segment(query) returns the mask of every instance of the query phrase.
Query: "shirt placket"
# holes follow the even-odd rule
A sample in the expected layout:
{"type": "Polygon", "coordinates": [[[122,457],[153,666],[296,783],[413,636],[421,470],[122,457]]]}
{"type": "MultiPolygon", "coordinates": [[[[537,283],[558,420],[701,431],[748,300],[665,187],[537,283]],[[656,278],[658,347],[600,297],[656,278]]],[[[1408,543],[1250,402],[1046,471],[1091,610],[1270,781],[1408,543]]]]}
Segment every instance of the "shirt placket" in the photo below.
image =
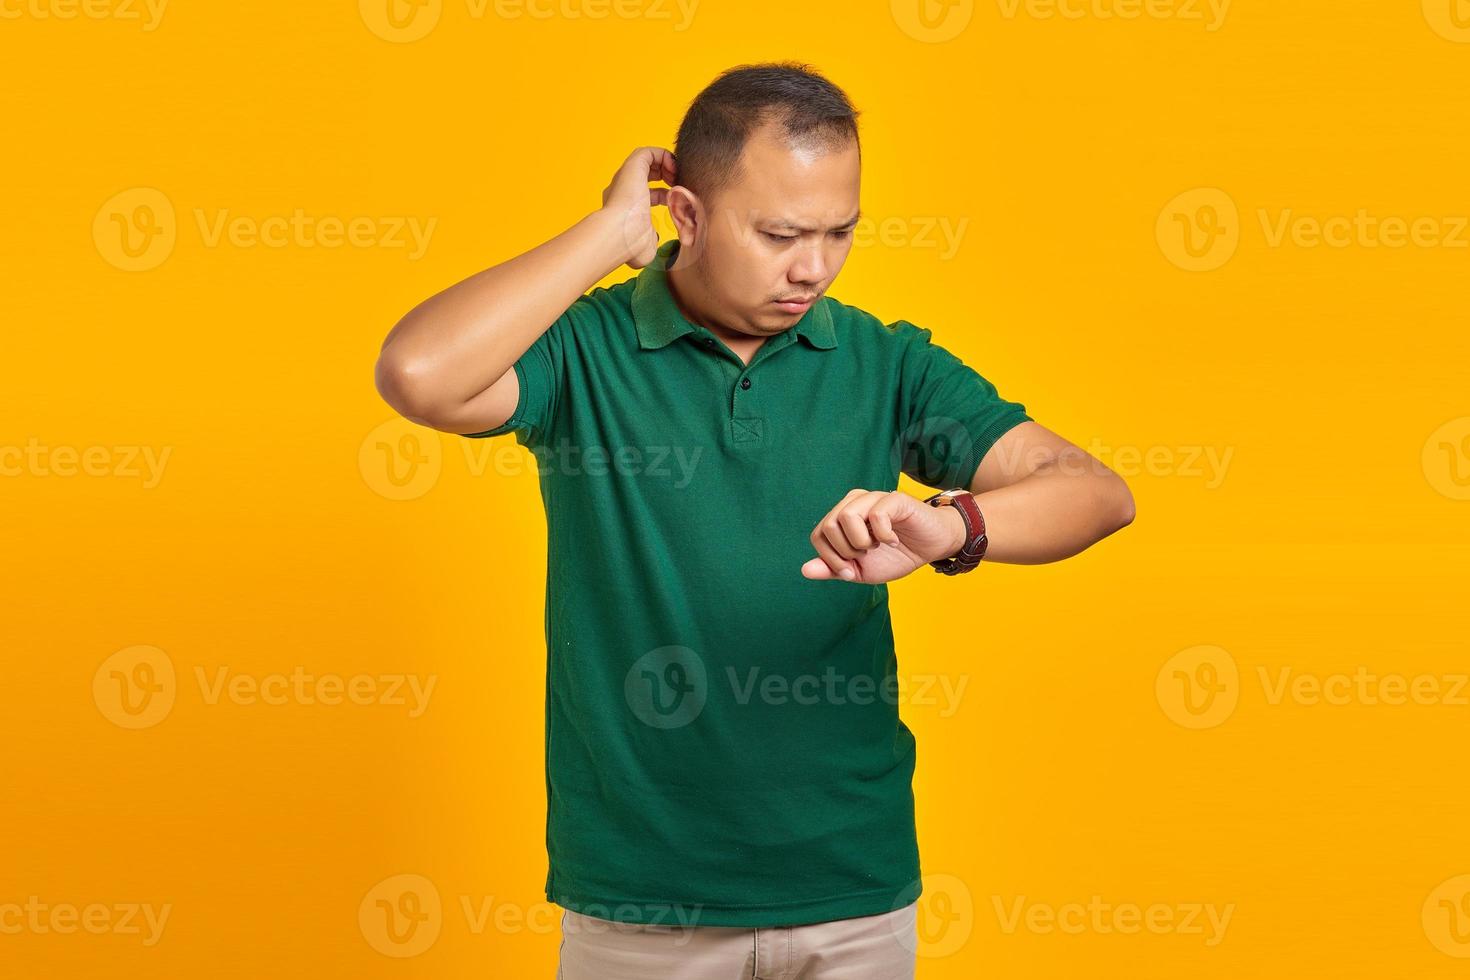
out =
{"type": "Polygon", "coordinates": [[[757,393],[757,368],[796,340],[790,331],[762,344],[749,364],[742,363],[735,353],[712,336],[704,336],[702,344],[714,354],[736,366],[738,370],[731,383],[726,435],[730,448],[741,451],[760,449],[766,442],[767,421],[762,406],[765,402],[757,393]]]}

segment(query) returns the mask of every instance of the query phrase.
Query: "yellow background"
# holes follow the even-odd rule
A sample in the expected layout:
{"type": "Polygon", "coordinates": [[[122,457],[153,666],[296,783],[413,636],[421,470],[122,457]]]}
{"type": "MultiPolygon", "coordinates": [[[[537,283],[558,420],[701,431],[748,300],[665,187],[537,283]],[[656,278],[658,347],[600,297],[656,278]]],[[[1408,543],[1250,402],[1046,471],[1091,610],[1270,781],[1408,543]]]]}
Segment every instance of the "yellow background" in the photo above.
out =
{"type": "Polygon", "coordinates": [[[1038,4],[700,2],[687,22],[673,2],[475,9],[462,0],[399,8],[400,29],[376,3],[170,3],[151,27],[142,3],[5,0],[0,25],[4,182],[1,501],[5,513],[0,903],[170,907],[160,940],[122,931],[0,931],[0,976],[552,977],[560,913],[544,905],[542,728],[544,527],[531,457],[508,437],[480,443],[397,423],[371,384],[378,344],[401,313],[437,289],[545,240],[594,208],[615,168],[637,144],[670,145],[687,100],[726,66],[787,57],[819,66],[863,111],[865,212],[874,218],[831,292],[850,304],[925,327],[1044,423],[1128,474],[1140,515],[1133,526],[1078,558],[1049,567],[992,566],[961,580],[920,573],[891,587],[902,674],[964,691],[903,705],[919,743],[916,789],[926,892],[920,977],[1453,977],[1470,969],[1465,698],[1464,590],[1470,487],[1465,164],[1470,11],[1439,3],[1233,2],[1223,17],[1185,0],[1141,8],[1072,0],[1069,18],[1038,4]],[[407,675],[435,683],[427,708],[207,695],[222,669],[227,677],[407,675]],[[1059,911],[1094,898],[1111,906],[1232,909],[1225,932],[1071,930],[1008,921],[1015,903],[1059,911]],[[423,875],[442,901],[432,944],[384,956],[371,909],[402,875],[423,875]],[[1440,695],[1398,705],[1353,690],[1336,705],[1276,689],[1284,676],[1431,678],[1440,695]],[[314,220],[368,218],[374,231],[356,246],[303,237],[252,245],[248,230],[299,210],[314,220]],[[1397,248],[1366,231],[1314,246],[1310,223],[1365,215],[1431,223],[1397,248]],[[142,659],[153,668],[163,713],[132,728],[109,692],[142,659]],[[376,235],[406,217],[435,225],[421,257],[376,235]],[[161,232],[135,257],[122,252],[118,219],[161,232]],[[938,229],[964,227],[956,250],[934,247],[938,229]],[[246,235],[210,237],[222,213],[246,235]],[[149,480],[142,450],[166,462],[149,480]]]}

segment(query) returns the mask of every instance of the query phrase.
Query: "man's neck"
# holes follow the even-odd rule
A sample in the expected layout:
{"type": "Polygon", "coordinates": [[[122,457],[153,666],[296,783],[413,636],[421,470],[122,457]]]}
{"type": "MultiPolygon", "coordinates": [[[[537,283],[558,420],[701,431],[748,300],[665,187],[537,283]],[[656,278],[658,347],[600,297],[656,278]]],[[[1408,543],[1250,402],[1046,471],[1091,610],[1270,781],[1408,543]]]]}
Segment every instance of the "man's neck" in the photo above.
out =
{"type": "Polygon", "coordinates": [[[698,282],[687,267],[679,268],[677,260],[666,270],[666,281],[671,295],[680,312],[689,322],[703,327],[723,342],[727,347],[748,364],[767,338],[760,336],[755,336],[731,329],[721,324],[714,318],[701,314],[700,309],[703,305],[704,294],[698,287],[698,282]]]}

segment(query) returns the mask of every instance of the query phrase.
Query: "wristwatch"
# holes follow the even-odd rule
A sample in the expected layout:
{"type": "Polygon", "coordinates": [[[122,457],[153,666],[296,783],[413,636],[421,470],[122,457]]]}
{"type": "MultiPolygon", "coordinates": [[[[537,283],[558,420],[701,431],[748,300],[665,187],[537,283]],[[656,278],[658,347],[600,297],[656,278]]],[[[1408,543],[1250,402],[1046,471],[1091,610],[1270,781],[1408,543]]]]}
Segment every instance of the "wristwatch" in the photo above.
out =
{"type": "Polygon", "coordinates": [[[959,510],[966,528],[966,541],[957,555],[929,562],[937,571],[949,575],[959,574],[971,571],[982,561],[988,547],[988,540],[984,518],[970,491],[962,488],[943,490],[923,501],[933,506],[952,506],[959,510]]]}

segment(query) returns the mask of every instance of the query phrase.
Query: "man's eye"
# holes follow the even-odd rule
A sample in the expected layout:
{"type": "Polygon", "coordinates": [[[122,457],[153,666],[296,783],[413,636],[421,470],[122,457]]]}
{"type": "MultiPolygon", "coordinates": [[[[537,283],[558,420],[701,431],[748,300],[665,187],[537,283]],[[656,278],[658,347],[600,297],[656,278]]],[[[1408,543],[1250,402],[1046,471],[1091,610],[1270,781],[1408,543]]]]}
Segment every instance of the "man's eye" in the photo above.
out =
{"type": "Polygon", "coordinates": [[[833,236],[839,239],[844,239],[851,235],[853,230],[848,229],[846,230],[836,230],[832,232],[833,236]]]}
{"type": "Polygon", "coordinates": [[[798,236],[785,236],[768,232],[762,232],[769,239],[778,242],[788,242],[795,241],[798,236]]]}

